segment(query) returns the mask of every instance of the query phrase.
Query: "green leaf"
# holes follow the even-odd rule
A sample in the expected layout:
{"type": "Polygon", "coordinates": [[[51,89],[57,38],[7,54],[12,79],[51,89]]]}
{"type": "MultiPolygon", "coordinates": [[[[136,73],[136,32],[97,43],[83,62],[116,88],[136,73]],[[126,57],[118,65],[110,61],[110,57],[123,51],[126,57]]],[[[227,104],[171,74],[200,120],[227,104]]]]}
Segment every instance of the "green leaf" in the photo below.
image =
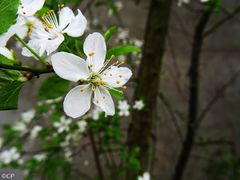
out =
{"type": "Polygon", "coordinates": [[[18,97],[21,89],[23,85],[26,80],[23,76],[21,72],[13,70],[0,69],[0,110],[4,110],[17,109],[18,105],[18,97]]]}
{"type": "Polygon", "coordinates": [[[112,35],[118,31],[118,28],[115,26],[110,27],[105,33],[104,36],[105,41],[108,41],[112,36],[112,35]]]}
{"type": "Polygon", "coordinates": [[[14,64],[13,60],[9,59],[6,57],[0,54],[0,62],[1,64],[12,65],[14,64]]]}
{"type": "Polygon", "coordinates": [[[16,22],[17,13],[19,4],[19,0],[1,0],[0,5],[0,15],[1,21],[0,30],[0,34],[2,34],[7,31],[10,27],[12,25],[16,22]]]}
{"type": "Polygon", "coordinates": [[[109,89],[109,90],[113,97],[114,97],[118,100],[123,100],[124,99],[123,92],[120,90],[116,88],[112,89],[109,89]]]}
{"type": "Polygon", "coordinates": [[[39,95],[40,99],[45,100],[50,99],[54,99],[64,95],[68,92],[70,84],[70,82],[63,79],[62,79],[56,75],[52,75],[54,76],[51,76],[45,80],[43,82],[40,87],[39,91],[39,95]]]}
{"type": "Polygon", "coordinates": [[[112,55],[119,56],[128,54],[134,52],[140,52],[141,50],[140,48],[132,45],[124,45],[120,46],[114,47],[108,50],[107,55],[108,60],[112,55]]]}

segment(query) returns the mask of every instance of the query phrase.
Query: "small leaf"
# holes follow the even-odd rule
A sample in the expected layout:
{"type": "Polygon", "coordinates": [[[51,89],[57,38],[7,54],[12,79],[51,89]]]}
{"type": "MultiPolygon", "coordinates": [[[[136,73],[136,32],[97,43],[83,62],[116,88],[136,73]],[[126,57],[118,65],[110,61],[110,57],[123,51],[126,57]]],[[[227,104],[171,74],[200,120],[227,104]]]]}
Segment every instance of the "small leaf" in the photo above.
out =
{"type": "Polygon", "coordinates": [[[2,34],[7,31],[10,27],[12,25],[16,22],[17,13],[19,4],[19,0],[10,0],[12,1],[6,0],[1,0],[0,5],[0,13],[1,21],[0,30],[0,34],[2,34]]]}
{"type": "Polygon", "coordinates": [[[4,110],[17,109],[18,105],[18,99],[19,93],[23,85],[26,80],[23,76],[21,72],[13,70],[0,69],[0,110],[4,110]]]}
{"type": "Polygon", "coordinates": [[[43,82],[40,87],[39,91],[39,95],[40,99],[45,100],[50,99],[54,99],[64,95],[68,92],[70,84],[70,82],[63,79],[62,79],[56,75],[52,75],[54,76],[51,76],[45,80],[43,82]]]}
{"type": "Polygon", "coordinates": [[[104,36],[105,41],[108,41],[112,36],[112,35],[118,31],[118,28],[115,26],[110,27],[105,33],[104,36]]]}
{"type": "Polygon", "coordinates": [[[14,64],[13,60],[11,60],[4,56],[0,54],[0,62],[1,64],[12,65],[14,64]]]}
{"type": "Polygon", "coordinates": [[[124,99],[123,92],[120,90],[116,88],[112,89],[109,89],[109,90],[113,97],[114,97],[118,100],[123,100],[124,99]]]}
{"type": "Polygon", "coordinates": [[[140,52],[141,50],[140,48],[132,45],[124,45],[120,46],[114,47],[108,50],[107,55],[108,60],[112,55],[119,56],[128,54],[134,52],[140,52]]]}

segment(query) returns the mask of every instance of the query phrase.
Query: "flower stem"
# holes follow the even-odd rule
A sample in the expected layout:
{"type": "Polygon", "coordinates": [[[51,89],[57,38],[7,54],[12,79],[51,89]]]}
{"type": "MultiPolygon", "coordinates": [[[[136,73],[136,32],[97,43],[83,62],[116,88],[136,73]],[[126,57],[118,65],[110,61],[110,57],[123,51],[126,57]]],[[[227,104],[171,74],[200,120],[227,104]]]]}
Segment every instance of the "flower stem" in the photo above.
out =
{"type": "Polygon", "coordinates": [[[28,46],[26,42],[24,42],[24,40],[16,34],[14,35],[17,40],[25,47],[40,61],[45,65],[48,65],[47,61],[36,53],[33,49],[28,46]]]}
{"type": "Polygon", "coordinates": [[[16,70],[30,72],[34,73],[36,75],[44,74],[54,72],[53,69],[39,69],[23,66],[16,66],[12,65],[0,64],[0,68],[7,69],[16,70]]]}

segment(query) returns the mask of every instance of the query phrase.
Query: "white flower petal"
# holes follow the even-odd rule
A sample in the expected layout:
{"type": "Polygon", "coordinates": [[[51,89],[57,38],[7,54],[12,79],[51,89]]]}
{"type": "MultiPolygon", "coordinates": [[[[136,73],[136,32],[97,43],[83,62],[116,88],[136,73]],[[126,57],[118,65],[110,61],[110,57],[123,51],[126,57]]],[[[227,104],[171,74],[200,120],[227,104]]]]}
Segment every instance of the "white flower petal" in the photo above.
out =
{"type": "Polygon", "coordinates": [[[114,103],[112,99],[111,95],[108,90],[104,87],[102,86],[98,86],[100,87],[97,87],[95,92],[94,95],[94,101],[93,99],[94,104],[98,106],[103,111],[107,114],[105,115],[111,115],[111,116],[115,114],[115,110],[114,103]]]}
{"type": "Polygon", "coordinates": [[[64,103],[64,110],[67,115],[73,118],[76,118],[81,116],[85,114],[90,108],[91,104],[91,100],[92,90],[90,86],[91,85],[81,85],[74,88],[69,92],[65,98],[64,103]]]}
{"type": "Polygon", "coordinates": [[[100,33],[91,33],[86,39],[84,43],[84,52],[87,56],[87,61],[90,66],[92,65],[92,71],[97,72],[101,69],[104,63],[106,55],[106,46],[104,38],[100,33]]]}
{"type": "Polygon", "coordinates": [[[45,0],[22,0],[20,1],[21,3],[20,7],[19,5],[18,14],[19,14],[23,16],[32,16],[39,10],[43,7],[45,0]]]}
{"type": "Polygon", "coordinates": [[[56,51],[61,44],[64,40],[64,36],[60,33],[58,33],[57,37],[53,39],[49,40],[49,38],[46,42],[46,48],[47,56],[49,56],[52,52],[56,51]]]}
{"type": "MultiPolygon", "coordinates": [[[[56,51],[59,46],[64,40],[64,36],[60,33],[56,34],[56,37],[53,39],[51,39],[51,36],[46,32],[38,31],[38,33],[41,37],[42,38],[37,38],[33,37],[28,43],[28,46],[32,48],[38,55],[43,56],[44,56],[46,52],[47,57],[48,56],[55,51],[56,51]]],[[[22,56],[23,55],[29,57],[33,56],[31,52],[25,48],[23,48],[22,56]]],[[[35,33],[33,36],[37,36],[35,33]]]]}
{"type": "Polygon", "coordinates": [[[5,47],[0,47],[0,54],[6,57],[11,60],[13,59],[13,56],[11,51],[5,47]]]}
{"type": "Polygon", "coordinates": [[[109,69],[105,70],[102,74],[102,78],[104,82],[106,82],[109,86],[114,87],[121,87],[129,80],[132,75],[132,71],[129,68],[125,67],[119,67],[113,66],[109,69]]]}
{"type": "Polygon", "coordinates": [[[68,26],[63,32],[68,34],[70,36],[74,37],[78,37],[82,35],[83,35],[84,32],[87,26],[87,21],[85,17],[79,9],[78,11],[78,15],[74,18],[73,18],[68,26]]]}
{"type": "Polygon", "coordinates": [[[7,32],[1,35],[0,38],[0,46],[2,46],[2,47],[7,45],[8,40],[15,34],[16,34],[22,38],[25,38],[27,34],[28,30],[27,26],[21,23],[17,23],[13,25],[12,25],[7,32]]]}
{"type": "Polygon", "coordinates": [[[79,57],[69,53],[64,52],[60,52],[55,54],[54,54],[51,59],[53,67],[58,76],[62,77],[61,78],[76,82],[80,80],[81,79],[85,79],[88,77],[89,73],[88,67],[86,61],[85,61],[79,57]]]}
{"type": "Polygon", "coordinates": [[[59,25],[61,30],[64,30],[67,26],[74,18],[75,17],[73,12],[70,8],[66,7],[62,8],[59,14],[59,25]]]}

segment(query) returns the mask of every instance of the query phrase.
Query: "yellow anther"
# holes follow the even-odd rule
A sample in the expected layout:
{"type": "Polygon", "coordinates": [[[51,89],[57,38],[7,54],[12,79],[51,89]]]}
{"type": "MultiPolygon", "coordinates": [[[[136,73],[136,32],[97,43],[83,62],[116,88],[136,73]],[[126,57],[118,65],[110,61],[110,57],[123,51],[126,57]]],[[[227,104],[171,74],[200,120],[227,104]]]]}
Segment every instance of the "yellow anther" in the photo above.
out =
{"type": "Polygon", "coordinates": [[[109,75],[112,76],[112,74],[109,75]]]}
{"type": "Polygon", "coordinates": [[[66,5],[62,4],[58,4],[58,7],[62,8],[63,7],[66,5]]]}
{"type": "Polygon", "coordinates": [[[84,90],[85,89],[80,89],[80,92],[83,92],[84,90]]]}
{"type": "Polygon", "coordinates": [[[23,12],[24,16],[26,13],[27,12],[23,12]]]}
{"type": "Polygon", "coordinates": [[[107,97],[103,96],[103,100],[104,99],[107,97]]]}
{"type": "Polygon", "coordinates": [[[99,100],[96,100],[96,103],[99,104],[99,100]]]}
{"type": "Polygon", "coordinates": [[[116,58],[115,57],[115,55],[112,55],[110,59],[116,58]]]}
{"type": "Polygon", "coordinates": [[[82,78],[81,77],[80,82],[83,82],[85,80],[82,78]]]}
{"type": "Polygon", "coordinates": [[[120,84],[120,81],[115,82],[118,84],[120,84]]]}
{"type": "Polygon", "coordinates": [[[94,56],[95,53],[94,52],[90,52],[89,55],[90,56],[94,56]]]}
{"type": "Polygon", "coordinates": [[[121,78],[124,76],[120,75],[118,76],[121,78]]]}
{"type": "Polygon", "coordinates": [[[124,86],[121,88],[126,89],[127,89],[127,86],[124,86]]]}

